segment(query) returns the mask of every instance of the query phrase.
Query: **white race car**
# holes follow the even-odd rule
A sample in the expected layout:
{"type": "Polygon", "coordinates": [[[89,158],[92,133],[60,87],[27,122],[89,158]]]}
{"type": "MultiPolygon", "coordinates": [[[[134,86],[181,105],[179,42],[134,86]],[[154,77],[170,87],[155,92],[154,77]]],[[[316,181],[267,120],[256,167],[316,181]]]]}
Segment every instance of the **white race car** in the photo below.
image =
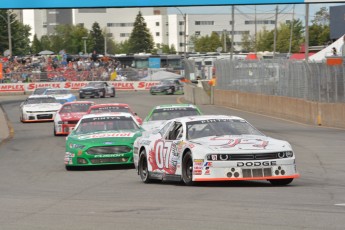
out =
{"type": "Polygon", "coordinates": [[[178,118],[170,120],[162,127],[152,132],[144,132],[142,136],[137,139],[134,144],[134,161],[135,167],[143,182],[148,183],[153,179],[182,181],[187,185],[191,185],[196,182],[210,181],[268,180],[273,185],[286,185],[292,182],[294,178],[298,178],[299,174],[296,170],[295,159],[295,155],[290,144],[286,141],[274,139],[266,136],[256,129],[245,120],[239,117],[219,115],[212,115],[206,116],[203,115],[199,116],[194,116],[178,118]]]}
{"type": "Polygon", "coordinates": [[[20,121],[23,122],[30,122],[49,121],[53,121],[55,116],[56,112],[60,109],[61,105],[56,99],[55,97],[46,95],[31,95],[31,96],[27,98],[24,102],[21,103],[20,108],[20,121]]]}

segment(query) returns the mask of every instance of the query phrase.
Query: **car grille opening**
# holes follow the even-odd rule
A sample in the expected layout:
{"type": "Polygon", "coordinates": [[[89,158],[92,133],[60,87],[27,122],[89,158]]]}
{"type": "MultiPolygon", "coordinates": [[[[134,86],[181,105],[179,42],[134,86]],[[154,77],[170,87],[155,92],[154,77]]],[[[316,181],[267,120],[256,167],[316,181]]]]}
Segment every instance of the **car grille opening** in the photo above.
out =
{"type": "Polygon", "coordinates": [[[268,177],[272,176],[272,168],[254,168],[252,169],[242,169],[242,172],[243,178],[247,178],[260,177],[268,177]]]}
{"type": "Polygon", "coordinates": [[[125,158],[121,157],[122,158],[102,158],[92,159],[90,160],[92,164],[96,164],[109,163],[123,163],[127,162],[129,158],[125,158]]]}
{"type": "Polygon", "coordinates": [[[87,153],[91,155],[109,154],[127,153],[133,150],[132,149],[132,148],[128,146],[102,146],[100,147],[92,147],[87,150],[87,153]]]}
{"type": "Polygon", "coordinates": [[[53,115],[51,114],[39,114],[38,116],[37,114],[37,119],[52,119],[53,117],[53,115]]]}

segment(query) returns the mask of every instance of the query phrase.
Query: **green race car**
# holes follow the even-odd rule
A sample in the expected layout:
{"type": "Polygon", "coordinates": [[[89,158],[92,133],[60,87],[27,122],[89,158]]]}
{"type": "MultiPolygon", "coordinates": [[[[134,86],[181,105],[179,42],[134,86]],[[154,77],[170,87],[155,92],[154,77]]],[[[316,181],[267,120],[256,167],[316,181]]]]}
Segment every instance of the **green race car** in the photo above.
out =
{"type": "Polygon", "coordinates": [[[167,105],[162,105],[156,106],[153,108],[145,119],[142,125],[143,128],[147,131],[153,130],[157,128],[168,120],[181,117],[190,116],[202,115],[200,109],[196,106],[192,104],[165,104],[167,105]]]}
{"type": "Polygon", "coordinates": [[[64,162],[67,170],[73,169],[76,166],[92,166],[99,165],[122,164],[133,164],[133,143],[137,137],[141,136],[143,130],[139,125],[134,116],[128,113],[121,112],[117,113],[110,113],[92,114],[84,115],[78,123],[75,128],[68,136],[66,140],[66,152],[64,162]]]}

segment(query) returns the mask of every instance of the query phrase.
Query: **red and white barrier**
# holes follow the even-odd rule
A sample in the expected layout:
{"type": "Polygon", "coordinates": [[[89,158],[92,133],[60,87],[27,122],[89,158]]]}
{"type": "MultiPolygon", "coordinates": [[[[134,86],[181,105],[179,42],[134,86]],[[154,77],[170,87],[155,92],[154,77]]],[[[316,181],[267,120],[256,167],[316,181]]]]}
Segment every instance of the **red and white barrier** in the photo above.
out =
{"type": "MultiPolygon", "coordinates": [[[[78,90],[88,84],[88,81],[70,81],[66,82],[47,82],[25,83],[10,83],[0,84],[0,93],[24,92],[28,92],[33,91],[37,88],[43,88],[47,87],[52,88],[65,88],[73,90],[78,90]]],[[[109,81],[108,83],[114,86],[116,90],[149,90],[151,86],[156,85],[160,82],[158,81],[109,81]]]]}

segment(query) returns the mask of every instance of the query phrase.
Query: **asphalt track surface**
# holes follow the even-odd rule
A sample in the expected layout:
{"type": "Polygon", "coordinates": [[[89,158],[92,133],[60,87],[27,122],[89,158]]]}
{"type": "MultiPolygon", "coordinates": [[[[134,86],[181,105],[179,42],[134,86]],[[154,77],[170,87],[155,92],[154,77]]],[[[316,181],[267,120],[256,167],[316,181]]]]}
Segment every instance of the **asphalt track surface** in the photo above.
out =
{"type": "MultiPolygon", "coordinates": [[[[32,230],[63,229],[182,229],[310,229],[345,229],[345,130],[311,126],[216,106],[199,106],[205,114],[224,114],[242,116],[267,135],[289,141],[295,150],[298,169],[302,177],[294,180],[289,186],[274,187],[265,181],[257,181],[222,183],[203,183],[192,187],[170,182],[143,184],[134,169],[120,167],[100,168],[76,171],[66,171],[63,163],[65,151],[65,137],[53,137],[53,123],[22,124],[19,120],[19,104],[26,96],[0,97],[0,101],[10,121],[14,131],[12,137],[0,144],[0,229],[28,229],[32,230]]],[[[145,92],[118,92],[117,98],[93,99],[96,103],[107,102],[127,102],[143,119],[147,114],[154,105],[180,102],[180,96],[152,96],[145,92]]]]}

